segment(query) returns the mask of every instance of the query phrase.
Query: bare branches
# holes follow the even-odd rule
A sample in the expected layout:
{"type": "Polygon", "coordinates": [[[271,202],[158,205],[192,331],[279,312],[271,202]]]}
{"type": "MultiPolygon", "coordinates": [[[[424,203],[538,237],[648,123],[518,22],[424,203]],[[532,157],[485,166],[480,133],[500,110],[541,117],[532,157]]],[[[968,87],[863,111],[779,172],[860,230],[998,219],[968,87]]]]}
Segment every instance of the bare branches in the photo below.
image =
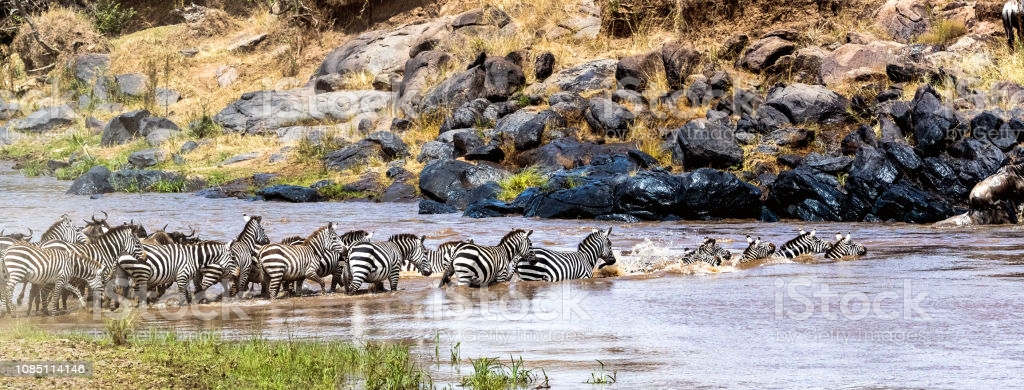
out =
{"type": "MultiPolygon", "coordinates": [[[[43,41],[37,29],[25,7],[22,0],[12,0],[15,7],[12,11],[12,15],[18,12],[28,25],[30,28],[31,34],[34,40],[53,57],[55,62],[59,52],[50,46],[50,45],[43,41]]],[[[31,71],[29,72],[33,72],[51,68],[54,64],[52,63],[48,65],[31,71]]]]}

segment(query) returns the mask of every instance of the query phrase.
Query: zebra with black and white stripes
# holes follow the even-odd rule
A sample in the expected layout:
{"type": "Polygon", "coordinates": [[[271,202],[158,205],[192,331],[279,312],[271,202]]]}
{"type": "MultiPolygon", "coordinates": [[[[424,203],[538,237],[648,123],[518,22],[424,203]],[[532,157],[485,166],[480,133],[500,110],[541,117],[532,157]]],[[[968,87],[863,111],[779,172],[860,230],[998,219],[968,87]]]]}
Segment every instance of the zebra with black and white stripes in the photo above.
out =
{"type": "Polygon", "coordinates": [[[383,281],[389,281],[389,287],[392,292],[397,291],[399,275],[403,265],[407,262],[419,263],[419,271],[425,276],[429,276],[431,271],[425,256],[426,249],[424,245],[425,236],[418,236],[411,234],[395,234],[385,241],[370,241],[357,243],[350,248],[348,255],[347,267],[349,276],[349,282],[345,289],[348,294],[355,293],[365,283],[373,284],[378,291],[383,290],[383,281]]]}
{"type": "MultiPolygon", "coordinates": [[[[196,274],[206,269],[210,272],[210,263],[228,264],[233,256],[231,249],[232,242],[207,241],[196,244],[143,245],[144,256],[140,257],[130,256],[119,256],[118,264],[133,280],[136,288],[139,307],[145,306],[149,289],[174,283],[179,291],[179,304],[192,303],[192,295],[188,288],[188,283],[196,278],[196,274]]],[[[219,275],[212,279],[219,280],[219,275]]]]}
{"type": "MultiPolygon", "coordinates": [[[[450,264],[453,256],[459,247],[464,244],[473,244],[473,239],[445,242],[439,245],[437,250],[427,249],[425,254],[428,265],[431,274],[443,275],[450,264]]],[[[405,271],[419,271],[419,266],[411,262],[406,262],[405,271]]]]}
{"type": "MultiPolygon", "coordinates": [[[[46,299],[46,311],[56,303],[58,297],[68,285],[71,280],[76,278],[86,280],[95,297],[94,304],[100,302],[99,295],[106,281],[108,269],[99,262],[80,254],[59,249],[42,248],[28,243],[16,243],[7,249],[3,259],[3,263],[7,276],[3,293],[3,299],[7,314],[12,312],[12,299],[11,292],[16,284],[24,282],[40,286],[53,284],[54,288],[46,299]]],[[[69,288],[78,298],[83,307],[87,305],[78,288],[69,288]]]]}
{"type": "Polygon", "coordinates": [[[772,243],[761,240],[761,237],[757,237],[757,239],[753,239],[750,235],[746,235],[746,239],[748,243],[748,247],[744,251],[741,256],[739,262],[741,263],[763,259],[771,257],[776,252],[776,246],[772,243]]]}
{"type": "Polygon", "coordinates": [[[532,245],[529,236],[534,232],[531,230],[515,229],[503,237],[496,246],[483,246],[475,244],[465,244],[459,247],[453,256],[451,266],[447,268],[441,282],[441,287],[448,284],[461,285],[467,285],[471,287],[485,287],[495,283],[500,283],[509,281],[514,273],[513,269],[520,258],[528,256],[532,245]]]}
{"type": "Polygon", "coordinates": [[[829,242],[822,240],[816,236],[816,231],[807,232],[801,229],[797,237],[784,243],[776,252],[775,257],[791,259],[806,254],[826,253],[831,246],[829,242]]]}
{"type": "Polygon", "coordinates": [[[249,284],[250,271],[259,266],[255,266],[255,259],[259,251],[264,245],[268,245],[270,242],[262,225],[262,217],[258,215],[251,216],[243,215],[243,219],[245,224],[242,230],[233,242],[231,249],[237,264],[237,275],[234,279],[230,289],[224,291],[227,295],[232,297],[236,296],[241,289],[248,289],[249,284]]]}
{"type": "Polygon", "coordinates": [[[732,255],[729,251],[717,245],[717,240],[708,237],[705,237],[701,245],[696,249],[692,251],[685,251],[681,261],[686,264],[692,264],[700,262],[706,263],[712,266],[720,266],[723,261],[730,260],[732,255]]]}
{"type": "Polygon", "coordinates": [[[853,257],[866,255],[867,251],[865,247],[856,242],[852,241],[850,232],[845,237],[837,232],[836,235],[836,240],[825,254],[825,258],[832,259],[837,259],[849,256],[853,257]]]}
{"type": "Polygon", "coordinates": [[[40,242],[44,243],[53,240],[58,240],[74,244],[85,244],[87,241],[86,235],[77,227],[73,225],[69,216],[65,213],[61,218],[47,229],[40,237],[40,242]]]}
{"type": "Polygon", "coordinates": [[[346,250],[335,230],[335,224],[331,222],[315,231],[300,244],[296,245],[278,244],[270,244],[263,247],[260,251],[258,256],[264,275],[264,282],[267,287],[267,295],[269,299],[275,299],[281,287],[282,283],[309,279],[320,284],[321,295],[325,293],[325,288],[323,280],[318,274],[318,265],[322,262],[335,262],[345,254],[346,250]]]}
{"type": "Polygon", "coordinates": [[[612,244],[609,238],[612,228],[605,231],[595,230],[581,241],[576,251],[572,252],[557,251],[541,248],[533,248],[530,255],[518,260],[517,270],[521,278],[526,281],[541,281],[554,282],[566,280],[592,278],[595,267],[602,268],[616,263],[612,250],[612,244]]]}

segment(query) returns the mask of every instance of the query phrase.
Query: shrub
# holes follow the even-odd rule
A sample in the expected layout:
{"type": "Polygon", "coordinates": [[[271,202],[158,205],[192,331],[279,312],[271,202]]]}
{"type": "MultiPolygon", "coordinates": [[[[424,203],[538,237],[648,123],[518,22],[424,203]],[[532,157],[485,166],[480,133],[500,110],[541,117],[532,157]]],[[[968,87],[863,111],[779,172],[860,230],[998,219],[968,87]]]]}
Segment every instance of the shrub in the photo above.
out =
{"type": "Polygon", "coordinates": [[[530,167],[521,171],[498,182],[502,190],[498,197],[502,200],[507,202],[513,200],[517,197],[524,191],[529,188],[542,186],[546,181],[546,178],[537,167],[530,167]]]}
{"type": "Polygon", "coordinates": [[[36,70],[55,63],[63,63],[71,59],[78,53],[93,52],[109,52],[109,43],[95,30],[93,25],[87,17],[68,8],[55,7],[40,15],[33,16],[33,21],[38,31],[40,39],[57,52],[56,54],[39,45],[33,36],[31,28],[27,23],[22,25],[12,43],[12,47],[22,60],[27,70],[36,70]]]}
{"type": "Polygon", "coordinates": [[[920,43],[933,44],[944,44],[949,42],[966,34],[967,30],[963,22],[952,20],[940,20],[934,24],[930,30],[917,38],[920,43]]]}
{"type": "Polygon", "coordinates": [[[93,14],[93,23],[97,31],[104,34],[111,35],[117,35],[121,33],[136,14],[134,7],[122,8],[121,3],[115,0],[104,0],[98,2],[95,7],[93,14]]]}

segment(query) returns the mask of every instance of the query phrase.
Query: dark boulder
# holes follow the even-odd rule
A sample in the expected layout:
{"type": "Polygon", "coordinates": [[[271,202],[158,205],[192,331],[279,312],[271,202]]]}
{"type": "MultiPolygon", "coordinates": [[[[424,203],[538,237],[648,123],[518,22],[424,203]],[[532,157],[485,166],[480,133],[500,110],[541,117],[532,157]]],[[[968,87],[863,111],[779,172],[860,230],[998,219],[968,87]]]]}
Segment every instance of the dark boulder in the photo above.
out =
{"type": "Polygon", "coordinates": [[[739,179],[733,174],[708,168],[703,168],[695,171],[686,173],[680,176],[684,190],[677,193],[676,204],[673,214],[689,219],[711,220],[715,219],[732,218],[742,219],[757,218],[761,215],[761,191],[756,187],[739,179]]]}
{"type": "Polygon", "coordinates": [[[145,110],[138,110],[118,115],[110,120],[103,130],[101,141],[101,146],[111,146],[123,144],[128,142],[134,138],[141,135],[142,121],[150,116],[149,112],[145,110]]]}
{"type": "Polygon", "coordinates": [[[861,125],[854,131],[848,134],[841,142],[841,150],[843,154],[850,155],[856,154],[862,147],[866,146],[877,147],[877,142],[873,128],[868,125],[861,125]]]}
{"type": "Polygon", "coordinates": [[[445,119],[439,130],[439,134],[456,129],[472,128],[478,125],[481,121],[487,100],[483,99],[477,99],[465,103],[453,111],[451,115],[445,119]],[[486,103],[482,107],[480,102],[486,103]]]}
{"type": "Polygon", "coordinates": [[[500,168],[481,163],[476,165],[456,160],[436,160],[427,164],[420,173],[419,186],[422,194],[427,197],[445,203],[451,196],[471,190],[490,181],[498,181],[507,176],[508,172],[500,168]]]}
{"type": "Polygon", "coordinates": [[[796,47],[794,43],[775,36],[760,39],[752,44],[745,52],[738,65],[755,73],[759,73],[763,70],[773,65],[780,57],[791,54],[795,51],[796,47]]]}
{"type": "Polygon", "coordinates": [[[517,151],[526,151],[540,146],[543,140],[545,130],[558,127],[564,127],[567,123],[564,117],[553,111],[549,110],[545,110],[535,115],[524,123],[517,129],[510,131],[514,141],[514,146],[517,151]]]}
{"type": "Polygon", "coordinates": [[[551,52],[544,52],[537,56],[535,60],[534,70],[537,81],[543,82],[554,73],[555,57],[551,52]]]}
{"type": "Polygon", "coordinates": [[[502,162],[505,158],[505,153],[496,143],[492,142],[468,151],[463,157],[466,161],[487,161],[497,163],[502,162]]]}
{"type": "Polygon", "coordinates": [[[485,218],[502,217],[511,214],[518,214],[522,212],[522,209],[517,208],[499,200],[495,199],[484,199],[475,202],[467,206],[463,215],[464,217],[475,218],[485,218]]]}
{"type": "Polygon", "coordinates": [[[103,166],[94,166],[85,173],[76,179],[66,193],[69,195],[94,195],[114,192],[115,190],[109,181],[111,174],[110,170],[103,166]]]}
{"type": "Polygon", "coordinates": [[[836,174],[846,172],[850,167],[855,159],[844,155],[838,156],[824,156],[816,152],[812,152],[805,157],[802,162],[802,165],[820,172],[830,174],[836,174]]]}
{"type": "Polygon", "coordinates": [[[928,193],[907,183],[901,182],[889,187],[880,195],[873,205],[872,214],[883,220],[891,220],[909,223],[932,223],[943,220],[953,215],[954,213],[948,202],[943,199],[928,193]]]}
{"type": "Polygon", "coordinates": [[[788,127],[773,131],[761,140],[762,143],[768,143],[783,147],[800,148],[807,146],[810,142],[814,140],[814,132],[799,128],[788,127]]]}
{"type": "Polygon", "coordinates": [[[658,75],[664,73],[664,66],[661,52],[655,51],[647,53],[624,57],[619,60],[615,74],[616,79],[621,87],[626,89],[638,91],[645,91],[650,81],[656,79],[658,75]]]}
{"type": "Polygon", "coordinates": [[[630,125],[634,122],[637,116],[624,107],[608,99],[596,97],[590,100],[589,107],[585,114],[585,118],[593,133],[607,137],[613,137],[624,138],[629,130],[630,125]]]}
{"type": "Polygon", "coordinates": [[[284,201],[296,203],[318,202],[323,200],[318,191],[308,187],[289,185],[278,185],[261,189],[257,194],[263,197],[264,200],[271,201],[284,201]]]}
{"type": "Polygon", "coordinates": [[[458,209],[464,209],[470,204],[489,199],[497,199],[502,189],[495,181],[489,181],[469,190],[452,192],[446,201],[447,204],[458,209]]]}
{"type": "Polygon", "coordinates": [[[953,168],[951,159],[948,156],[944,155],[939,157],[926,157],[922,159],[922,164],[918,178],[921,182],[922,188],[930,192],[938,193],[952,199],[964,199],[970,189],[961,185],[959,181],[957,172],[953,168]]]}
{"type": "Polygon", "coordinates": [[[719,52],[718,57],[724,60],[735,60],[741,55],[748,45],[750,40],[749,36],[745,34],[736,34],[727,39],[722,45],[719,52]]]}
{"type": "Polygon", "coordinates": [[[484,146],[484,140],[475,132],[469,131],[467,132],[462,132],[454,134],[453,139],[453,144],[456,157],[460,157],[465,155],[469,152],[478,148],[484,146]]]}
{"type": "Polygon", "coordinates": [[[158,170],[127,169],[123,169],[111,173],[109,181],[115,190],[127,192],[142,192],[151,191],[154,185],[161,183],[180,183],[185,184],[185,177],[178,173],[158,170]]]}
{"type": "Polygon", "coordinates": [[[916,172],[920,169],[922,162],[920,158],[910,146],[895,142],[885,142],[881,145],[889,160],[893,162],[896,167],[905,174],[909,175],[916,172]]]}
{"type": "Polygon", "coordinates": [[[771,186],[769,202],[773,211],[783,217],[800,219],[807,221],[834,221],[853,220],[843,217],[848,215],[848,204],[846,195],[835,186],[820,180],[812,170],[796,169],[782,172],[771,186]]]}
{"type": "Polygon", "coordinates": [[[682,178],[662,170],[642,171],[629,178],[615,187],[615,197],[618,201],[619,211],[648,220],[660,220],[666,215],[675,212],[678,194],[684,190],[682,178]]]}
{"type": "Polygon", "coordinates": [[[457,213],[458,209],[440,202],[427,199],[422,199],[418,205],[418,214],[432,215],[433,214],[450,214],[457,213]]]}
{"type": "Polygon", "coordinates": [[[397,180],[386,188],[379,198],[381,202],[387,202],[391,203],[396,202],[410,202],[417,199],[415,186],[397,180]]]}
{"type": "Polygon", "coordinates": [[[376,131],[378,132],[371,133],[365,140],[379,145],[381,149],[381,154],[385,161],[389,161],[402,158],[409,156],[408,147],[402,139],[397,135],[391,132],[385,131],[376,131]]]}
{"type": "Polygon", "coordinates": [[[690,75],[698,72],[698,66],[702,63],[703,57],[701,53],[678,42],[672,42],[662,45],[661,56],[668,83],[669,89],[681,89],[686,78],[690,75]]]}
{"type": "MultiPolygon", "coordinates": [[[[538,148],[527,151],[519,155],[516,160],[517,166],[539,166],[555,170],[560,169],[572,169],[590,164],[596,157],[622,154],[627,155],[636,151],[636,145],[632,143],[602,144],[582,143],[573,138],[563,137],[554,140],[538,148]]],[[[644,164],[639,157],[634,165],[640,166],[644,164]]]]}
{"type": "Polygon", "coordinates": [[[575,219],[589,219],[600,215],[611,214],[615,211],[614,189],[608,184],[602,181],[592,181],[585,184],[575,187],[537,195],[530,199],[524,208],[523,215],[529,217],[575,219]]]}
{"type": "Polygon", "coordinates": [[[12,122],[12,128],[18,131],[36,133],[41,133],[71,125],[79,117],[68,104],[42,108],[30,114],[26,118],[12,122]]]}
{"type": "Polygon", "coordinates": [[[935,93],[921,92],[926,89],[922,86],[912,104],[913,133],[917,149],[927,156],[936,156],[945,150],[950,140],[950,131],[956,127],[959,123],[952,108],[943,105],[935,93]]]}
{"type": "Polygon", "coordinates": [[[848,121],[847,111],[850,104],[847,99],[821,85],[793,84],[788,86],[777,86],[768,93],[765,104],[773,107],[786,115],[790,122],[794,124],[810,123],[823,124],[834,124],[848,121]]]}
{"type": "Polygon", "coordinates": [[[855,212],[857,216],[854,220],[859,220],[868,212],[875,201],[886,189],[901,178],[901,173],[892,162],[887,159],[884,151],[868,146],[863,146],[857,153],[847,178],[845,187],[849,197],[851,211],[855,212]]]}
{"type": "Polygon", "coordinates": [[[486,73],[484,69],[477,67],[456,74],[450,77],[434,88],[427,93],[423,100],[423,104],[421,108],[424,113],[431,113],[435,112],[442,107],[458,107],[465,103],[484,96],[486,73]]]}
{"type": "Polygon", "coordinates": [[[588,101],[582,97],[578,93],[570,92],[558,92],[550,96],[548,100],[551,110],[558,113],[564,117],[577,118],[582,117],[583,113],[588,108],[588,101]]]}
{"type": "Polygon", "coordinates": [[[452,144],[436,141],[428,141],[421,148],[421,152],[417,159],[418,162],[427,162],[435,160],[447,160],[454,159],[454,147],[452,144]]]}
{"type": "Polygon", "coordinates": [[[365,165],[372,157],[382,155],[382,148],[380,144],[367,140],[363,140],[356,143],[334,151],[326,155],[322,160],[327,168],[332,170],[343,171],[359,166],[365,165]]]}
{"type": "Polygon", "coordinates": [[[743,165],[743,152],[736,140],[732,130],[722,125],[709,122],[704,119],[698,119],[687,123],[684,127],[674,130],[675,136],[675,144],[673,148],[673,160],[687,169],[706,167],[722,169],[743,165]]]}
{"type": "Polygon", "coordinates": [[[504,101],[524,85],[526,80],[523,71],[520,66],[500,57],[489,57],[484,65],[486,74],[483,92],[483,96],[491,101],[504,101]]]}

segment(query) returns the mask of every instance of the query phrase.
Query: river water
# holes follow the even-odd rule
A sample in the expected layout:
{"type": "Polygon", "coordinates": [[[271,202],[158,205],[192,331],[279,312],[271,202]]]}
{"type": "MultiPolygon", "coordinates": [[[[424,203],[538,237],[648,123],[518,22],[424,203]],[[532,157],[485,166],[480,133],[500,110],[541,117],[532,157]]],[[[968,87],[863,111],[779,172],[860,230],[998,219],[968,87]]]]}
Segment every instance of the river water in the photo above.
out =
{"type": "MultiPolygon", "coordinates": [[[[1020,227],[943,228],[900,224],[855,224],[786,222],[772,224],[743,221],[620,224],[607,222],[505,218],[475,220],[453,215],[417,215],[415,204],[338,203],[294,204],[205,199],[185,194],[112,194],[96,199],[63,195],[69,183],[49,178],[25,178],[0,166],[0,227],[23,232],[31,226],[38,234],[65,212],[78,220],[106,210],[111,222],[133,220],[153,229],[169,224],[169,231],[196,227],[202,238],[232,239],[242,227],[241,213],[264,215],[264,225],[272,240],[308,233],[332,220],[347,228],[372,230],[378,238],[401,232],[426,234],[429,247],[450,239],[472,238],[478,243],[493,243],[512,228],[534,229],[534,245],[569,250],[593,228],[614,227],[612,241],[620,256],[620,275],[558,284],[515,282],[478,290],[436,288],[437,278],[403,277],[397,293],[317,296],[183,307],[157,307],[146,313],[143,328],[217,332],[227,337],[312,338],[407,343],[437,383],[456,382],[460,374],[471,374],[466,358],[522,358],[528,367],[542,367],[554,388],[596,388],[587,382],[603,362],[619,388],[793,388],[993,388],[1021,384],[1024,376],[1024,261],[1020,227]],[[801,228],[817,229],[824,238],[847,230],[870,250],[865,258],[837,261],[818,258],[731,267],[681,266],[663,263],[706,236],[718,237],[738,258],[748,233],[781,245],[801,228]],[[462,359],[461,368],[450,364],[453,349],[462,359]]],[[[103,319],[81,310],[65,316],[2,319],[0,328],[24,324],[55,330],[99,331],[103,319]]]]}

